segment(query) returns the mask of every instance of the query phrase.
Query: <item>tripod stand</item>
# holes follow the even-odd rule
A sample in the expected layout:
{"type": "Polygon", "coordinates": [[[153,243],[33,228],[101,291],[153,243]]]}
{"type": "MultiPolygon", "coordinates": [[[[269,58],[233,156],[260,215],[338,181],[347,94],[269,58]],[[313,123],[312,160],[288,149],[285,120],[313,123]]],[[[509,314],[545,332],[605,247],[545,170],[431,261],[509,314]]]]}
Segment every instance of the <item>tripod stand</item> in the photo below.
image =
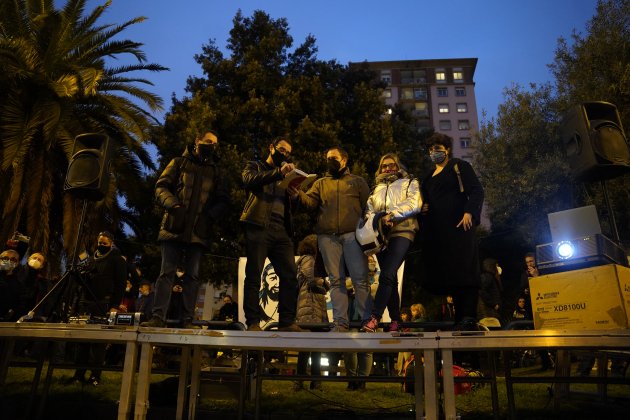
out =
{"type": "MultiPolygon", "coordinates": [[[[82,210],[69,267],[60,279],[36,305],[27,314],[23,316],[17,321],[18,323],[26,321],[43,320],[47,322],[57,322],[68,323],[71,317],[78,314],[80,298],[86,294],[92,298],[92,301],[97,302],[94,294],[85,281],[83,276],[86,271],[85,266],[77,265],[78,250],[87,211],[88,200],[83,198],[82,210]]],[[[98,307],[98,313],[105,313],[107,308],[98,307]]]]}

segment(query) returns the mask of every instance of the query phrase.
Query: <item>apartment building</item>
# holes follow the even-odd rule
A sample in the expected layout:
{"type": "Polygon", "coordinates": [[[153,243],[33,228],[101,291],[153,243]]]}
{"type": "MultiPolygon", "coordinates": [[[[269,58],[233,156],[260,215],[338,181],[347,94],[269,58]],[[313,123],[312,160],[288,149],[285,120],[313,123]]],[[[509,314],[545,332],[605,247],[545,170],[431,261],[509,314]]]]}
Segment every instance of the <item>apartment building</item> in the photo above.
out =
{"type": "Polygon", "coordinates": [[[351,63],[351,65],[367,64],[369,68],[377,72],[381,80],[388,85],[383,92],[383,97],[386,104],[392,107],[397,104],[408,110],[417,118],[416,123],[418,130],[433,129],[454,138],[453,156],[472,161],[474,146],[474,133],[479,129],[474,86],[474,74],[478,58],[457,58],[455,59],[437,59],[369,62],[361,63],[351,63]]]}

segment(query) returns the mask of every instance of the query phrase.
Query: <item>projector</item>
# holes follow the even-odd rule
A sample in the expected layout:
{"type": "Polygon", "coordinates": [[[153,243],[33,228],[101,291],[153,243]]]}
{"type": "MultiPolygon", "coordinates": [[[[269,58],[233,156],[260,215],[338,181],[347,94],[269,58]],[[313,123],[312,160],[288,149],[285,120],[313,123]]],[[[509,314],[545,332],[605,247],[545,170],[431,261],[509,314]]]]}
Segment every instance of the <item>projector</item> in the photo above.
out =
{"type": "Polygon", "coordinates": [[[567,271],[596,266],[610,264],[618,264],[628,267],[628,259],[624,250],[619,246],[602,234],[595,234],[574,239],[555,242],[536,246],[536,261],[540,274],[546,274],[567,271]]]}

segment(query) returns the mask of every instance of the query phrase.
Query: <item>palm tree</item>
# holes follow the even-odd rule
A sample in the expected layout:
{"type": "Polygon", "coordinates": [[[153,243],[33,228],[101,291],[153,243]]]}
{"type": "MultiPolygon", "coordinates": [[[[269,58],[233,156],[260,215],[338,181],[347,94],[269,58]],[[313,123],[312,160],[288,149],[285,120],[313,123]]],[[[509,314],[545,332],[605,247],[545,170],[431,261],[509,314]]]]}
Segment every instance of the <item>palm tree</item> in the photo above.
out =
{"type": "Polygon", "coordinates": [[[95,204],[86,225],[91,233],[102,227],[117,227],[124,211],[117,200],[133,193],[141,176],[142,166],[154,169],[152,160],[143,146],[157,122],[149,112],[162,109],[162,99],[142,87],[152,84],[149,80],[134,76],[137,72],[168,70],[160,65],[147,63],[139,42],[115,39],[125,28],[144,21],[142,16],[120,24],[96,24],[109,5],[109,1],[85,14],[85,0],[68,0],[63,8],[56,9],[52,0],[9,0],[0,2],[0,206],[2,221],[0,239],[2,244],[17,229],[30,236],[32,249],[54,252],[72,249],[77,223],[77,204],[73,198],[63,193],[63,183],[75,136],[86,132],[101,132],[109,135],[113,142],[112,167],[116,177],[110,181],[109,192],[103,200],[95,204]],[[111,67],[106,60],[128,54],[135,58],[136,64],[111,67]]]}

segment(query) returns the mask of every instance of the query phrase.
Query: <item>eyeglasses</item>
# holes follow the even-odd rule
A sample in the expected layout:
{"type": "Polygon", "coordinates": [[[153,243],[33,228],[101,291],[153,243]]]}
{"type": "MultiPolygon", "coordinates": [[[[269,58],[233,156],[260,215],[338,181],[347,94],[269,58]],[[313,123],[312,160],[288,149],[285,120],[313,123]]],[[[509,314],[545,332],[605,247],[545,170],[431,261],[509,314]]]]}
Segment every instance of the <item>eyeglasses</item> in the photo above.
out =
{"type": "Polygon", "coordinates": [[[18,261],[18,259],[14,257],[2,256],[1,258],[0,256],[0,260],[5,261],[19,262],[18,261]]]}
{"type": "Polygon", "coordinates": [[[397,169],[398,167],[399,166],[395,163],[391,163],[387,164],[383,164],[381,165],[381,169],[385,170],[392,169],[397,169]]]}

